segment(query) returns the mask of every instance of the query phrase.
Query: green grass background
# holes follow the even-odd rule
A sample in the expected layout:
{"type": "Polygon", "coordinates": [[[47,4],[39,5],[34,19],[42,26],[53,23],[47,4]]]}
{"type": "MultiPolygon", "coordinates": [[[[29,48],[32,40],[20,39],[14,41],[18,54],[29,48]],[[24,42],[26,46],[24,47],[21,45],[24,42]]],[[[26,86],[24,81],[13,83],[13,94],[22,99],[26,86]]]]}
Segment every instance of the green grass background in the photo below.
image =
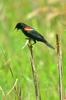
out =
{"type": "MultiPolygon", "coordinates": [[[[18,91],[20,86],[21,88],[21,92],[22,100],[35,100],[34,86],[33,81],[31,68],[30,59],[30,54],[29,50],[27,46],[23,49],[21,48],[24,46],[26,39],[25,41],[25,36],[23,35],[21,31],[14,30],[15,26],[18,22],[23,22],[34,27],[35,29],[45,36],[46,39],[55,47],[56,47],[55,33],[57,32],[61,32],[61,38],[62,52],[63,60],[62,58],[63,64],[63,92],[65,95],[66,89],[66,76],[65,78],[66,72],[66,67],[65,69],[66,61],[66,32],[65,28],[66,22],[66,16],[64,15],[53,17],[49,22],[48,18],[50,17],[50,14],[52,18],[52,14],[49,12],[44,12],[46,13],[40,12],[34,16],[32,16],[32,12],[35,12],[36,10],[41,8],[43,10],[44,7],[48,7],[52,9],[56,8],[60,10],[62,13],[62,10],[65,11],[64,8],[66,4],[66,2],[61,0],[20,0],[0,0],[0,88],[1,86],[6,95],[7,94],[9,90],[13,87],[14,82],[18,79],[17,86],[18,91]],[[12,75],[10,71],[10,69],[11,67],[14,77],[13,79],[12,75]],[[31,14],[31,16],[27,16],[31,14]]],[[[33,47],[35,63],[38,76],[39,76],[40,89],[41,95],[42,100],[59,100],[58,85],[58,73],[57,62],[57,58],[56,51],[54,51],[49,48],[43,44],[38,42],[33,47]]],[[[14,90],[7,96],[6,96],[6,100],[18,100],[17,93],[16,95],[15,90],[14,90]]],[[[1,89],[0,91],[0,100],[4,100],[2,99],[3,95],[1,89]]]]}

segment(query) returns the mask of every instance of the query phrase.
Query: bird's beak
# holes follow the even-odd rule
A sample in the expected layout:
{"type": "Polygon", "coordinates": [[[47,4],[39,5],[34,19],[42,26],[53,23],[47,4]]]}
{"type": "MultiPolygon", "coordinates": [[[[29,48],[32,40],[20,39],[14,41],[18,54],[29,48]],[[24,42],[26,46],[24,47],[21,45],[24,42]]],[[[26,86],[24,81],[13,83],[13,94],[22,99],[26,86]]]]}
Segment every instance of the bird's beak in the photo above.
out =
{"type": "Polygon", "coordinates": [[[17,29],[17,30],[19,29],[15,26],[14,30],[17,29]]]}
{"type": "Polygon", "coordinates": [[[16,25],[15,28],[13,29],[16,29],[16,25]]]}

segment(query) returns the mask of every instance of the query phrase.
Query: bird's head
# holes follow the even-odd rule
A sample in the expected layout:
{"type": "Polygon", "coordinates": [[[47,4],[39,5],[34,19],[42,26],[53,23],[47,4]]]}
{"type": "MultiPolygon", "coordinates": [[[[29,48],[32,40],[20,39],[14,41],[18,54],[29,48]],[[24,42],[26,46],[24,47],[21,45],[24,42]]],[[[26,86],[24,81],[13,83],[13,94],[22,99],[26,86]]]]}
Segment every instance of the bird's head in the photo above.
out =
{"type": "Polygon", "coordinates": [[[22,29],[26,26],[28,26],[26,24],[22,23],[17,23],[15,27],[17,30],[22,29]]]}

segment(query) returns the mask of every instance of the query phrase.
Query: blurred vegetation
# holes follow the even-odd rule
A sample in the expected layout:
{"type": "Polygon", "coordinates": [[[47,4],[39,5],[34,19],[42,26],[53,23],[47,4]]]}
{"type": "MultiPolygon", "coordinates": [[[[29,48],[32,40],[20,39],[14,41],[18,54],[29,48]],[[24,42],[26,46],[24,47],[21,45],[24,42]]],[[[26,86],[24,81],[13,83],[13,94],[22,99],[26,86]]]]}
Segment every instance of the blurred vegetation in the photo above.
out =
{"type": "MultiPolygon", "coordinates": [[[[23,22],[30,25],[36,29],[38,31],[45,36],[48,41],[54,46],[56,45],[55,34],[58,33],[61,35],[62,48],[63,60],[63,83],[64,97],[65,99],[66,87],[66,77],[65,79],[66,71],[66,67],[65,69],[66,61],[66,54],[65,56],[66,48],[66,28],[65,30],[66,22],[66,1],[64,0],[22,0],[0,0],[0,90],[4,89],[3,90],[3,91],[0,91],[0,100],[18,100],[18,96],[14,88],[12,91],[7,97],[7,95],[3,95],[6,94],[7,94],[13,86],[17,78],[18,80],[16,84],[16,88],[18,92],[21,91],[21,96],[22,100],[35,100],[34,88],[32,75],[30,61],[30,57],[28,47],[25,47],[23,50],[22,47],[24,46],[26,39],[25,41],[25,36],[23,35],[21,31],[14,30],[15,26],[18,22],[23,22]],[[4,94],[3,94],[2,92],[4,92],[4,94]],[[12,75],[13,72],[13,77],[12,75]],[[7,98],[5,99],[2,98],[7,98]],[[11,72],[12,70],[12,74],[11,72]],[[22,90],[19,90],[20,89],[22,90]]],[[[48,47],[41,43],[37,42],[34,46],[34,55],[37,73],[38,73],[39,77],[40,88],[42,100],[59,100],[58,91],[58,72],[57,63],[56,52],[48,48],[48,47]]]]}

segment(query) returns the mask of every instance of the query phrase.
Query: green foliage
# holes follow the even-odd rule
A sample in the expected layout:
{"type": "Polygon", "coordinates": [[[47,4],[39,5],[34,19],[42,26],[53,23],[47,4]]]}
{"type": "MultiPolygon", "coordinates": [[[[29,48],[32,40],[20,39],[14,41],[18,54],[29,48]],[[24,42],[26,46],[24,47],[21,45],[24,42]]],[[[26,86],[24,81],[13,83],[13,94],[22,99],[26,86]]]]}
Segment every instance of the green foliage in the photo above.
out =
{"type": "MultiPolygon", "coordinates": [[[[19,96],[19,89],[21,89],[21,95],[23,100],[35,100],[34,87],[32,74],[31,67],[30,59],[30,55],[27,45],[23,50],[22,47],[24,46],[26,39],[25,41],[25,36],[23,35],[21,31],[14,30],[15,26],[17,23],[18,22],[24,22],[34,27],[38,31],[45,36],[50,43],[55,46],[55,34],[57,31],[62,33],[61,36],[62,43],[63,57],[63,69],[64,67],[63,74],[63,83],[65,90],[66,88],[66,81],[65,77],[66,73],[66,67],[65,69],[66,61],[65,51],[66,45],[66,39],[65,21],[66,17],[62,12],[64,12],[64,3],[62,3],[62,1],[57,0],[53,2],[52,1],[54,0],[50,0],[50,2],[47,1],[49,0],[32,0],[34,1],[28,0],[0,0],[0,86],[3,90],[6,95],[7,94],[13,86],[17,78],[18,80],[16,86],[17,91],[15,93],[15,89],[13,89],[11,93],[7,96],[7,95],[4,97],[8,100],[18,100],[19,96]],[[61,12],[61,14],[56,14],[51,12],[51,10],[55,11],[55,9],[57,13],[59,13],[61,12]],[[52,9],[49,11],[45,11],[42,9],[52,9]],[[41,11],[40,9],[41,7],[41,11]],[[47,7],[49,8],[46,8],[47,7]]],[[[41,93],[42,100],[59,100],[58,87],[58,72],[57,63],[56,52],[48,48],[48,47],[41,43],[37,42],[34,46],[33,51],[34,49],[34,54],[36,69],[39,76],[40,89],[41,93]]],[[[3,96],[1,89],[0,90],[0,100],[2,100],[3,96]]]]}

